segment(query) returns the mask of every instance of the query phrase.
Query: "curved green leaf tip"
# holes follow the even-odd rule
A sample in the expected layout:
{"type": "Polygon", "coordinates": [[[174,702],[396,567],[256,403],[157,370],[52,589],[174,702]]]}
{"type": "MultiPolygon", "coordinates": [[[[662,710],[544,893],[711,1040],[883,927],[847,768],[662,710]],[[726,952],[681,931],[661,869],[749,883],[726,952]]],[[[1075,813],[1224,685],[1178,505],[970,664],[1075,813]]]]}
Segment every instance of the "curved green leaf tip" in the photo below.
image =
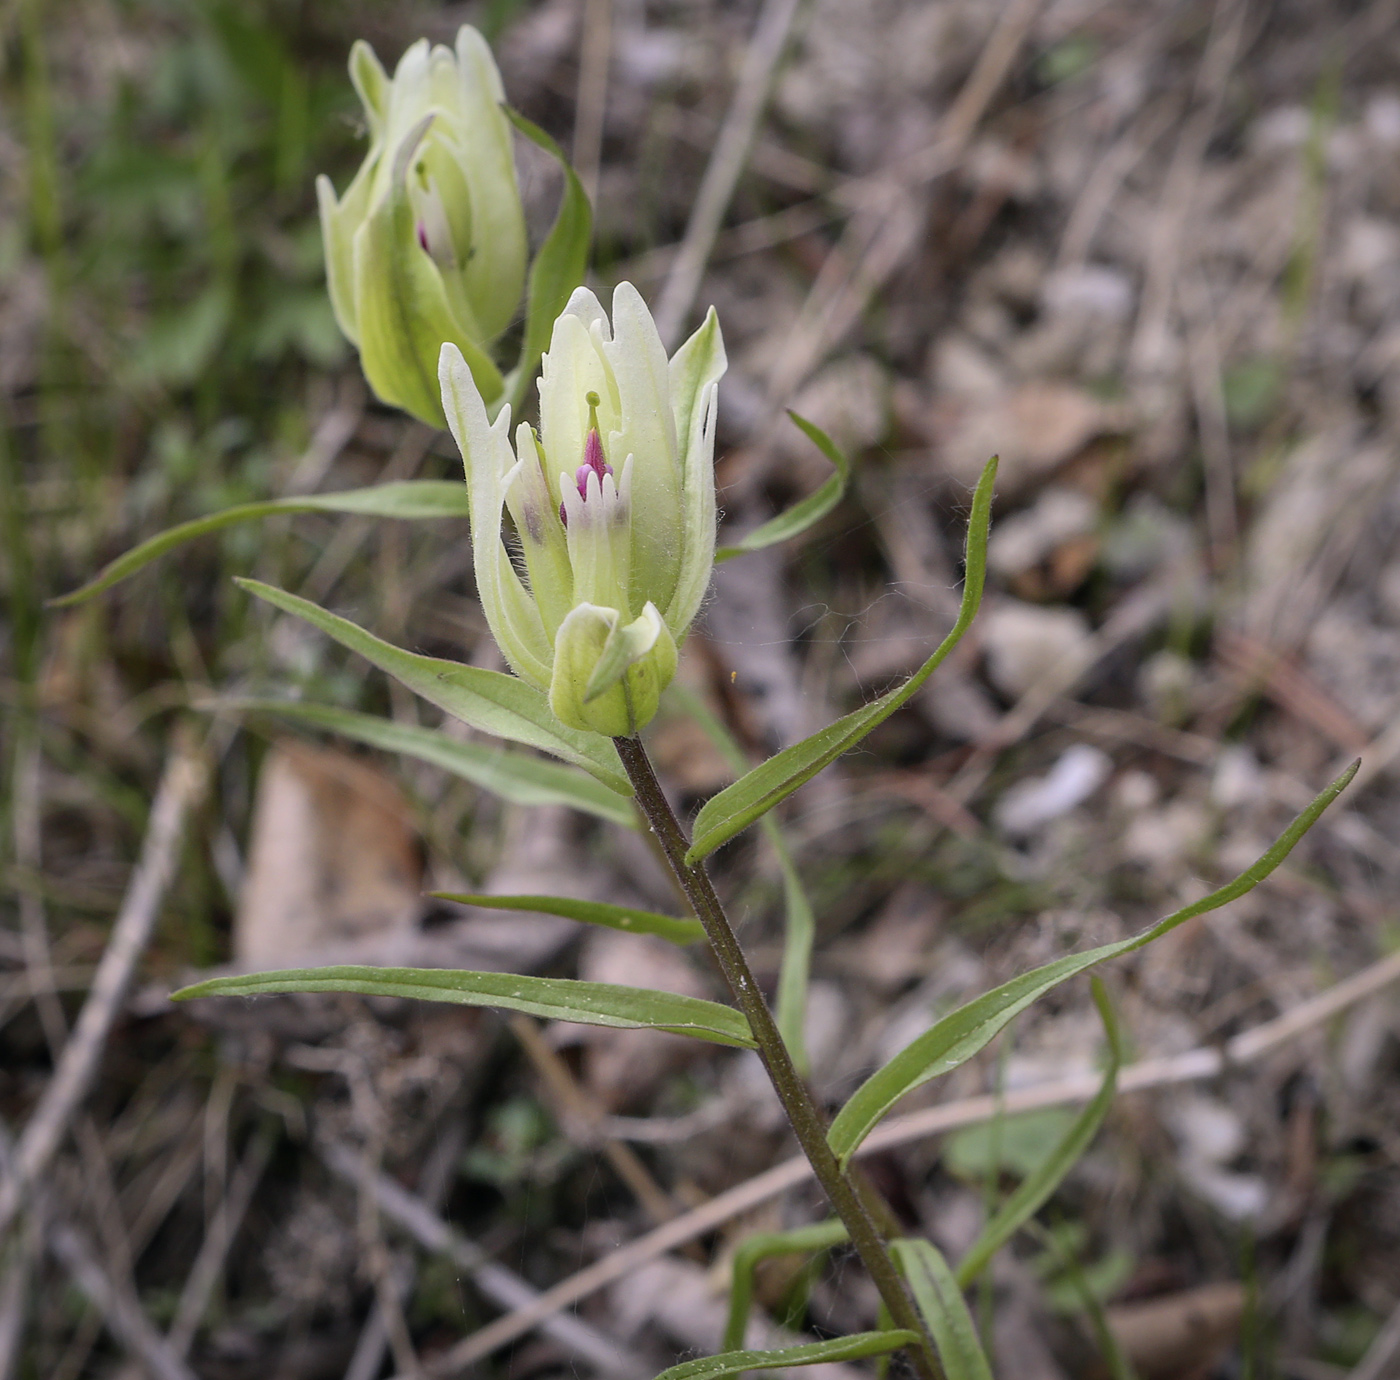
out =
{"type": "Polygon", "coordinates": [[[828,1143],[843,1167],[869,1133],[900,1098],[923,1084],[960,1066],[986,1046],[1012,1019],[1048,991],[1088,969],[1146,946],[1190,919],[1217,909],[1245,894],[1277,868],[1325,810],[1349,784],[1361,764],[1357,760],[1318,795],[1259,860],[1239,876],[1207,896],[1175,912],[1132,938],[1064,957],[1008,981],[950,1013],[909,1044],[862,1084],[837,1114],[828,1131],[828,1143]]]}
{"type": "Polygon", "coordinates": [[[852,747],[904,705],[918,691],[962,638],[976,615],[984,589],[988,532],[998,459],[994,456],[984,469],[973,497],[966,546],[964,590],[957,621],[934,653],[904,684],[767,760],[710,799],[698,813],[686,862],[692,866],[750,825],[852,747]]]}
{"type": "Polygon", "coordinates": [[[76,590],[48,601],[51,607],[67,607],[102,593],[168,552],[189,541],[236,524],[280,514],[322,512],[412,520],[468,517],[468,493],[465,484],[453,481],[401,481],[336,493],[293,497],[242,504],[177,525],[150,538],[110,562],[95,577],[76,590]]]}
{"type": "Polygon", "coordinates": [[[750,532],[735,545],[718,548],[715,553],[716,563],[789,540],[813,526],[835,508],[844,496],[849,481],[850,461],[821,428],[790,409],[787,414],[831,463],[836,471],[816,491],[750,532]]]}

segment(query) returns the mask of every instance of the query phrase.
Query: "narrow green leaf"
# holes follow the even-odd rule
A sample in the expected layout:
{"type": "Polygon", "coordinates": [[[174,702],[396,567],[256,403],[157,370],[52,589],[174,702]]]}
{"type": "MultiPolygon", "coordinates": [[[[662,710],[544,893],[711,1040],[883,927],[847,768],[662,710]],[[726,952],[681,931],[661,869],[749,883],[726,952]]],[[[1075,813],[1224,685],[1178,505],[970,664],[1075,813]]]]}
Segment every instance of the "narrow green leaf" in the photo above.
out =
{"type": "Polygon", "coordinates": [[[488,733],[546,751],[585,770],[619,795],[632,796],[611,741],[599,735],[569,728],[554,718],[544,694],[515,676],[406,652],[304,599],[255,580],[237,577],[234,583],[283,611],[305,620],[390,675],[418,695],[471,726],[488,733]]]}
{"type": "Polygon", "coordinates": [[[1050,989],[1094,966],[1142,948],[1192,918],[1214,910],[1246,894],[1276,868],[1357,773],[1359,760],[1321,792],[1253,866],[1229,883],[1196,902],[1177,911],[1132,938],[1065,957],[1014,978],[944,1017],[868,1078],[839,1112],[828,1131],[828,1142],[843,1166],[886,1112],[906,1093],[957,1067],[977,1053],[1017,1015],[1050,989]]]}
{"type": "Polygon", "coordinates": [[[549,342],[555,319],[562,313],[574,289],[584,281],[592,232],[592,210],[585,190],[561,148],[544,130],[510,107],[503,106],[505,113],[519,132],[556,159],[565,174],[565,186],[554,224],[536,255],[529,271],[524,333],[518,362],[506,380],[506,393],[516,415],[526,401],[535,370],[549,342]]]}
{"type": "Polygon", "coordinates": [[[717,563],[788,540],[811,527],[836,507],[843,497],[849,480],[850,461],[822,429],[790,409],[787,414],[833,465],[836,472],[814,492],[747,534],[736,545],[717,548],[714,559],[717,563]]]}
{"type": "Polygon", "coordinates": [[[860,1333],[824,1341],[771,1350],[733,1351],[714,1356],[700,1358],[669,1368],[657,1376],[655,1380],[725,1380],[749,1370],[795,1367],[862,1359],[895,1351],[918,1342],[917,1333],[901,1330],[860,1333]]]}
{"type": "Polygon", "coordinates": [[[101,593],[181,544],[235,524],[281,514],[317,511],[411,520],[434,518],[465,518],[468,514],[468,495],[465,483],[442,481],[403,481],[336,493],[300,496],[243,504],[178,525],[152,537],[109,563],[97,576],[73,592],[49,601],[55,607],[69,606],[101,593]]]}
{"type": "Polygon", "coordinates": [[[581,770],[508,749],[455,740],[440,731],[320,704],[281,699],[214,699],[200,708],[294,719],[388,752],[399,753],[436,766],[516,804],[528,806],[563,804],[628,828],[638,828],[637,814],[631,803],[581,770]]]}
{"type": "Polygon", "coordinates": [[[584,923],[600,925],[628,932],[654,935],[683,946],[704,939],[704,928],[698,920],[670,916],[615,904],[546,895],[504,895],[434,892],[436,898],[487,909],[521,911],[554,915],[584,923]]]}
{"type": "Polygon", "coordinates": [[[1122,1062],[1121,1034],[1106,991],[1100,979],[1092,980],[1094,999],[1108,1035],[1110,1055],[1100,1090],[1080,1113],[1047,1158],[1018,1187],[982,1231],[957,1268],[957,1281],[964,1289],[981,1274],[998,1250],[1043,1206],[1088,1147],[1101,1126],[1115,1096],[1117,1074],[1122,1062]]]}
{"type": "Polygon", "coordinates": [[[915,1301],[932,1335],[947,1380],[992,1380],[992,1372],[961,1290],[943,1256],[931,1242],[919,1239],[903,1239],[892,1242],[892,1250],[908,1281],[915,1301]]]}
{"type": "Polygon", "coordinates": [[[731,1046],[755,1047],[745,1018],[734,1008],[694,997],[618,985],[503,973],[340,965],[213,978],[171,994],[176,1001],[211,996],[252,996],[307,992],[341,992],[501,1008],[546,1018],[624,1029],[657,1029],[731,1046]]]}
{"type": "MultiPolygon", "coordinates": [[[[796,1066],[805,1077],[811,1071],[805,1043],[805,1026],[812,954],[815,940],[815,917],[799,872],[777,819],[768,813],[759,822],[777,858],[783,881],[785,909],[785,929],[776,998],[775,1021],[796,1066]]],[[[743,774],[750,766],[740,745],[693,691],[674,683],[668,693],[691,714],[736,773],[743,774]]]]}
{"type": "Polygon", "coordinates": [[[992,493],[997,463],[995,458],[985,467],[974,496],[968,530],[963,598],[956,624],[927,662],[902,685],[771,758],[707,801],[697,816],[687,862],[692,865],[729,840],[818,773],[906,703],[914,695],[958,643],[975,616],[983,590],[992,493]]]}
{"type": "Polygon", "coordinates": [[[813,1254],[849,1240],[847,1229],[838,1219],[825,1222],[783,1232],[756,1234],[745,1239],[738,1248],[733,1259],[729,1312],[722,1345],[726,1351],[742,1349],[751,1309],[755,1270],[760,1261],[779,1255],[813,1254]]]}

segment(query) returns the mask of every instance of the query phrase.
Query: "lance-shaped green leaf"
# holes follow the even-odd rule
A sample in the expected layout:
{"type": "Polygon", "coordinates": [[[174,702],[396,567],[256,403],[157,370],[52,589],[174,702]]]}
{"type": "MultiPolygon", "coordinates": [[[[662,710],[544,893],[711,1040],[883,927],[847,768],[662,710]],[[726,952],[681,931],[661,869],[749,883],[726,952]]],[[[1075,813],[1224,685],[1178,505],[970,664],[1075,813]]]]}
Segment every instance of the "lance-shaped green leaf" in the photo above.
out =
{"type": "Polygon", "coordinates": [[[434,765],[520,806],[563,804],[631,829],[639,827],[634,805],[581,770],[508,749],[455,740],[440,731],[321,704],[273,699],[234,698],[212,701],[201,707],[213,710],[290,718],[388,752],[395,752],[434,765]]]}
{"type": "Polygon", "coordinates": [[[838,1219],[785,1232],[761,1233],[745,1238],[738,1248],[733,1259],[729,1311],[722,1345],[728,1351],[742,1348],[752,1305],[755,1270],[760,1262],[775,1256],[799,1254],[808,1255],[831,1248],[848,1240],[848,1230],[838,1219]]]}
{"type": "Polygon", "coordinates": [[[743,1015],[736,1009],[703,999],[666,992],[617,985],[504,973],[340,965],[213,978],[172,993],[175,1000],[217,996],[254,996],[309,992],[338,992],[499,1008],[546,1018],[623,1029],[655,1029],[730,1046],[752,1048],[755,1044],[743,1015]]]}
{"type": "Polygon", "coordinates": [[[985,468],[974,495],[967,539],[964,591],[959,614],[952,630],[922,667],[902,685],[771,758],[710,799],[698,813],[686,862],[693,865],[751,824],[853,746],[906,703],[917,692],[957,644],[973,620],[981,598],[985,577],[987,536],[997,461],[994,457],[985,468]]]}
{"type": "Polygon", "coordinates": [[[988,1223],[957,1267],[958,1284],[965,1288],[981,1274],[998,1250],[1042,1207],[1089,1146],[1107,1114],[1115,1095],[1117,1074],[1122,1061],[1122,1042],[1119,1027],[1106,991],[1100,979],[1093,978],[1093,996],[1108,1035],[1109,1060],[1100,1089],[1091,1102],[1082,1110],[1058,1143],[1032,1174],[1028,1175],[988,1223]]]}
{"type": "Polygon", "coordinates": [[[714,559],[717,563],[791,539],[814,525],[836,507],[843,497],[849,480],[850,461],[821,428],[789,409],[787,414],[833,465],[835,472],[814,492],[748,533],[734,545],[717,548],[714,559]]]}
{"type": "Polygon", "coordinates": [[[336,493],[299,496],[238,505],[167,529],[113,560],[98,575],[77,590],[50,601],[56,607],[72,605],[104,591],[181,544],[232,525],[281,514],[319,511],[408,520],[436,518],[464,518],[468,516],[468,490],[464,483],[444,481],[402,481],[336,493]]]}
{"type": "Polygon", "coordinates": [[[620,795],[632,794],[611,742],[598,735],[568,728],[555,718],[543,693],[516,677],[455,662],[410,653],[372,635],[356,625],[304,599],[254,580],[239,577],[235,583],[281,610],[301,618],[365,658],[423,698],[471,726],[487,733],[546,751],[580,767],[620,795]]]}
{"type": "Polygon", "coordinates": [[[1192,918],[1214,910],[1247,893],[1274,870],[1356,774],[1359,760],[1321,792],[1255,864],[1223,887],[1166,917],[1135,937],[1064,957],[1013,979],[961,1007],[939,1021],[868,1078],[839,1112],[828,1131],[828,1142],[843,1166],[886,1112],[906,1093],[961,1065],[987,1045],[1018,1014],[1051,989],[1094,966],[1142,948],[1192,918]]]}
{"type": "Polygon", "coordinates": [[[501,107],[521,134],[554,157],[564,172],[565,186],[556,218],[529,270],[524,331],[518,363],[506,378],[506,396],[511,401],[513,415],[518,415],[528,396],[529,385],[550,338],[553,324],[567,304],[572,291],[584,281],[592,232],[592,211],[586,192],[560,147],[545,131],[509,106],[501,107]]]}
{"type": "Polygon", "coordinates": [[[657,1376],[655,1380],[725,1380],[749,1370],[796,1367],[855,1360],[886,1354],[919,1343],[917,1333],[903,1330],[885,1330],[877,1332],[866,1332],[829,1340],[770,1350],[733,1351],[709,1357],[698,1358],[667,1369],[657,1376]]]}
{"type": "Polygon", "coordinates": [[[931,1242],[919,1239],[901,1239],[892,1243],[892,1251],[908,1282],[916,1304],[932,1335],[947,1380],[992,1380],[992,1372],[961,1290],[943,1256],[931,1242]]]}
{"type": "Polygon", "coordinates": [[[482,908],[547,914],[633,933],[651,934],[677,944],[691,944],[704,938],[704,928],[698,920],[675,917],[610,903],[543,895],[503,895],[433,892],[435,898],[482,908]]]}
{"type": "MultiPolygon", "coordinates": [[[[776,856],[782,876],[785,908],[785,928],[776,997],[775,1020],[794,1063],[805,1077],[811,1070],[805,1044],[805,1026],[812,954],[815,940],[815,918],[799,871],[777,819],[769,813],[759,821],[776,856]]],[[[711,714],[701,698],[685,686],[675,684],[668,693],[692,715],[738,776],[750,766],[741,747],[722,723],[711,714]]]]}

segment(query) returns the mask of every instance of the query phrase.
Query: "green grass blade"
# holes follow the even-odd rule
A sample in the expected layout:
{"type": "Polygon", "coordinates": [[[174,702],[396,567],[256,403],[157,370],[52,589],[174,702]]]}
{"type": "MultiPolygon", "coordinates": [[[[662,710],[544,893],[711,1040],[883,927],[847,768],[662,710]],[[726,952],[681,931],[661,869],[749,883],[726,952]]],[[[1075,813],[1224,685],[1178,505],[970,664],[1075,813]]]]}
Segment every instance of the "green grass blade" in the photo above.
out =
{"type": "Polygon", "coordinates": [[[932,1079],[955,1069],[986,1046],[1014,1017],[1055,986],[1103,962],[1142,948],[1190,919],[1216,909],[1244,895],[1273,871],[1351,780],[1360,764],[1354,763],[1315,798],[1262,857],[1237,878],[1198,901],[1171,914],[1135,937],[1059,959],[1012,979],[944,1017],[868,1078],[838,1113],[828,1132],[828,1142],[843,1166],[886,1112],[904,1095],[932,1079]]]}
{"type": "Polygon", "coordinates": [[[788,415],[832,464],[836,471],[814,492],[750,532],[735,545],[717,548],[714,559],[717,563],[788,540],[808,529],[834,509],[844,496],[849,481],[850,461],[824,431],[795,412],[788,410],[788,415]]]}
{"type": "Polygon", "coordinates": [[[733,1351],[714,1356],[695,1359],[667,1369],[657,1376],[655,1380],[725,1380],[749,1370],[796,1367],[863,1359],[896,1351],[919,1341],[916,1333],[902,1329],[853,1334],[846,1337],[770,1350],[733,1351]]]}
{"type": "Polygon", "coordinates": [[[636,829],[639,823],[633,805],[581,770],[508,749],[455,740],[440,731],[326,705],[299,701],[243,698],[211,701],[201,707],[212,710],[281,717],[299,721],[382,750],[397,753],[434,765],[520,806],[563,804],[625,827],[636,829]]]}
{"type": "Polygon", "coordinates": [[[546,1018],[623,1029],[656,1029],[730,1046],[755,1047],[745,1017],[733,1008],[695,997],[617,985],[504,973],[342,965],[213,978],[172,993],[175,1001],[214,996],[253,996],[305,992],[340,992],[500,1008],[546,1018]]]}
{"type": "Polygon", "coordinates": [[[959,614],[953,628],[925,664],[901,686],[772,757],[709,800],[697,815],[687,862],[693,865],[751,824],[854,745],[907,702],[915,694],[958,643],[976,614],[985,581],[986,549],[996,462],[995,458],[985,467],[974,496],[968,529],[964,592],[959,614]]]}
{"type": "Polygon", "coordinates": [[[1108,1112],[1116,1092],[1116,1077],[1122,1061],[1122,1043],[1120,1029],[1102,982],[1096,977],[1093,981],[1094,998],[1107,1033],[1110,1053],[1102,1084],[1094,1099],[1084,1108],[1042,1164],[1021,1183],[979,1235],[957,1268],[958,1285],[965,1288],[981,1274],[998,1250],[1044,1205],[1091,1143],[1108,1112]]]}
{"type": "Polygon", "coordinates": [[[743,1240],[733,1259],[729,1311],[722,1345],[726,1351],[742,1349],[751,1309],[755,1271],[761,1261],[778,1255],[809,1254],[828,1249],[849,1239],[847,1229],[840,1221],[834,1220],[784,1232],[756,1234],[743,1240]]]}
{"type": "Polygon", "coordinates": [[[555,720],[544,694],[515,676],[406,652],[307,600],[254,580],[238,577],[236,584],[281,610],[301,618],[377,666],[419,696],[466,723],[492,735],[537,748],[580,767],[620,795],[632,796],[611,741],[599,735],[569,728],[555,720]]]}
{"type": "Polygon", "coordinates": [[[704,938],[704,929],[699,920],[675,917],[610,903],[543,895],[503,895],[433,892],[435,898],[487,909],[521,911],[559,916],[583,923],[599,925],[627,932],[654,935],[680,945],[694,943],[704,938]]]}
{"type": "Polygon", "coordinates": [[[892,1242],[892,1250],[909,1283],[915,1302],[930,1330],[947,1380],[992,1380],[991,1369],[959,1285],[942,1254],[927,1240],[905,1239],[892,1242]]]}
{"type": "Polygon", "coordinates": [[[556,218],[529,270],[524,331],[519,359],[508,378],[506,393],[517,415],[525,402],[534,372],[548,344],[555,320],[562,312],[572,292],[584,281],[592,235],[592,210],[586,192],[563,151],[544,130],[508,106],[502,107],[517,131],[555,158],[564,172],[565,187],[556,218]]]}
{"type": "Polygon", "coordinates": [[[101,593],[182,544],[233,525],[281,514],[311,512],[341,513],[408,520],[467,517],[467,490],[465,484],[446,481],[402,481],[332,494],[302,496],[242,504],[176,526],[148,539],[109,563],[98,575],[75,591],[49,601],[55,608],[73,605],[101,593]]]}

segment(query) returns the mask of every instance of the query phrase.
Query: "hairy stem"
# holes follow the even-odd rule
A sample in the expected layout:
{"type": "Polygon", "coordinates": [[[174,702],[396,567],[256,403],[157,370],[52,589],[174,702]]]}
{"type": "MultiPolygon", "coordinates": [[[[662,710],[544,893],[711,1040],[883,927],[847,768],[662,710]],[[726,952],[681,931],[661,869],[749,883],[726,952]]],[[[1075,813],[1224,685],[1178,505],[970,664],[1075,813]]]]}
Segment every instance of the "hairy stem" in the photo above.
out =
{"type": "Polygon", "coordinates": [[[866,1198],[840,1167],[827,1142],[825,1120],[791,1058],[703,864],[692,867],[684,862],[689,842],[660,785],[640,738],[614,738],[623,767],[634,788],[637,804],[659,843],[669,866],[701,922],[735,1001],[748,1021],[764,1066],[801,1148],[872,1279],[895,1325],[918,1333],[924,1340],[922,1348],[911,1350],[912,1361],[923,1380],[938,1380],[940,1373],[931,1339],[892,1261],[866,1198]]]}

